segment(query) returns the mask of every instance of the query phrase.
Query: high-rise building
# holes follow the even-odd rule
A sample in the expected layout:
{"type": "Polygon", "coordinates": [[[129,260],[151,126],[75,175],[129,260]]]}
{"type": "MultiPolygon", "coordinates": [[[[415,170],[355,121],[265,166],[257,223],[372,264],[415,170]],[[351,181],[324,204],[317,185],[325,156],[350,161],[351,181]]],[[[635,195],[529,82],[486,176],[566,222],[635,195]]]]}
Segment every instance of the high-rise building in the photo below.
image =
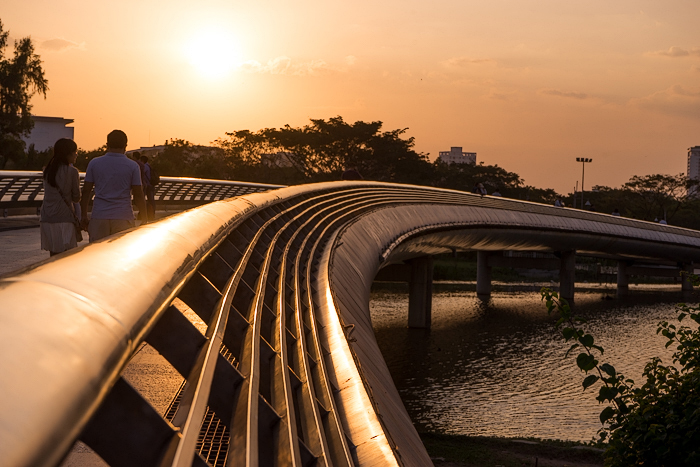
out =
{"type": "Polygon", "coordinates": [[[476,165],[476,153],[467,152],[463,152],[461,147],[451,147],[451,151],[439,151],[439,159],[444,162],[448,164],[452,163],[476,165]]]}
{"type": "MultiPolygon", "coordinates": [[[[688,149],[687,166],[687,176],[689,180],[695,180],[700,181],[700,146],[695,146],[688,149]]],[[[695,186],[688,189],[688,196],[697,196],[700,191],[700,187],[695,186]]]]}

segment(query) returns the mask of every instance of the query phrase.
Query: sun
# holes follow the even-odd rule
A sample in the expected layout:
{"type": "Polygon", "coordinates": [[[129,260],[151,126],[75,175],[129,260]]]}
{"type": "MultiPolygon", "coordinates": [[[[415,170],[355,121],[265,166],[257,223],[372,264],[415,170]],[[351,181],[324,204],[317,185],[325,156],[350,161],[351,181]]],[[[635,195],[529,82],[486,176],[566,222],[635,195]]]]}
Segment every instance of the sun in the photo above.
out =
{"type": "Polygon", "coordinates": [[[185,54],[189,63],[204,77],[215,79],[224,77],[241,64],[241,52],[239,43],[230,32],[220,29],[208,29],[200,32],[192,37],[185,46],[185,54]]]}

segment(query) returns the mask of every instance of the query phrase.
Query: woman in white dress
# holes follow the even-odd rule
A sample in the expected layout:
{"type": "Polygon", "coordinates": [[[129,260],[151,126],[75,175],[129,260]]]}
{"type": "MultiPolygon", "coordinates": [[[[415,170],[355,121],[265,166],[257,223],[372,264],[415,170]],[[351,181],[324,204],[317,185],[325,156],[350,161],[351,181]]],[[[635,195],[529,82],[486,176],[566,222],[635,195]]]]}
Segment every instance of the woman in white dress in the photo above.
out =
{"type": "Polygon", "coordinates": [[[44,196],[40,214],[41,248],[49,251],[51,256],[55,255],[77,246],[76,232],[74,222],[75,213],[73,203],[80,201],[79,175],[78,170],[72,166],[77,157],[77,145],[72,139],[61,138],[54,144],[54,154],[44,170],[43,174],[44,196]]]}

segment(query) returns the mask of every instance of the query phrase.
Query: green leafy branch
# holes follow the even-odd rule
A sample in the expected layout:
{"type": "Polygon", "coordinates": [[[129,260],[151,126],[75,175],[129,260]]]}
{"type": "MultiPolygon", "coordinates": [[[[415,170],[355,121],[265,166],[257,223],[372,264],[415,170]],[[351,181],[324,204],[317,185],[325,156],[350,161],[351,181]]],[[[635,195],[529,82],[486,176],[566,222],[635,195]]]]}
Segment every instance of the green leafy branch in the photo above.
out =
{"type": "MultiPolygon", "coordinates": [[[[545,288],[541,290],[542,299],[546,304],[549,314],[558,313],[556,328],[567,343],[573,341],[566,355],[577,349],[582,349],[576,359],[577,366],[588,375],[583,380],[584,390],[602,380],[597,399],[600,403],[608,403],[599,416],[603,427],[599,432],[601,441],[607,441],[608,445],[605,455],[607,467],[620,467],[634,465],[652,465],[662,467],[687,467],[700,465],[700,328],[674,325],[666,321],[660,322],[656,333],[667,337],[666,348],[675,345],[673,361],[676,366],[664,366],[658,356],[646,364],[643,374],[646,382],[640,387],[634,387],[633,381],[616,372],[613,366],[606,363],[600,364],[594,352],[603,353],[603,348],[595,344],[595,339],[581,328],[587,321],[573,315],[569,303],[552,290],[545,288]]],[[[679,321],[692,320],[696,325],[700,325],[700,307],[692,307],[683,303],[676,306],[679,321]]],[[[695,286],[700,284],[698,276],[690,275],[695,286]]]]}
{"type": "MultiPolygon", "coordinates": [[[[585,377],[582,384],[584,391],[599,381],[603,383],[598,392],[597,400],[601,403],[611,403],[600,413],[600,421],[604,424],[614,419],[614,424],[620,423],[629,410],[627,402],[634,382],[630,379],[625,379],[624,375],[617,372],[613,365],[606,363],[600,364],[594,353],[596,351],[603,355],[605,350],[595,343],[595,338],[580,327],[588,322],[583,318],[573,315],[571,308],[567,300],[562,298],[555,292],[548,288],[541,289],[542,299],[545,303],[549,314],[558,313],[559,317],[554,326],[566,342],[574,341],[567,351],[565,357],[578,348],[582,350],[576,358],[576,364],[584,373],[596,372],[585,377]]],[[[605,432],[601,432],[601,438],[606,437],[605,432]]]]}

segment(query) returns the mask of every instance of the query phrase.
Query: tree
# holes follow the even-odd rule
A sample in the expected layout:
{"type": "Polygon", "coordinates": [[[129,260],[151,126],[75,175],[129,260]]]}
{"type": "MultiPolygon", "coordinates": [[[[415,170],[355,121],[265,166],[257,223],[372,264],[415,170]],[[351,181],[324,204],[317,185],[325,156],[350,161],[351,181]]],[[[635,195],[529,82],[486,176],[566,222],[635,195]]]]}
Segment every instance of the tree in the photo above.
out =
{"type": "Polygon", "coordinates": [[[165,143],[164,151],[152,158],[149,162],[161,176],[180,176],[215,179],[230,179],[231,170],[222,150],[218,148],[194,145],[187,141],[179,139],[174,139],[165,143]]]}
{"type": "Polygon", "coordinates": [[[249,172],[257,166],[270,170],[267,174],[284,172],[289,176],[289,168],[293,168],[298,175],[292,178],[294,182],[304,182],[338,180],[346,167],[356,167],[365,178],[372,180],[411,183],[424,183],[431,173],[431,166],[426,155],[413,151],[414,139],[402,137],[406,129],[381,132],[382,121],[367,122],[359,121],[352,124],[345,122],[341,116],[329,119],[312,119],[311,124],[298,128],[287,125],[279,129],[269,128],[254,132],[246,130],[226,133],[227,139],[219,139],[215,143],[226,151],[227,157],[238,179],[240,172],[249,172]],[[284,153],[284,158],[289,167],[271,167],[264,158],[284,153]]]}
{"type": "Polygon", "coordinates": [[[661,174],[656,174],[644,176],[634,176],[622,187],[633,194],[636,202],[644,219],[649,220],[653,218],[666,218],[670,220],[688,199],[688,190],[691,186],[696,185],[697,181],[687,179],[684,174],[680,173],[674,176],[661,174]]]}
{"type": "Polygon", "coordinates": [[[79,149],[76,161],[74,165],[77,168],[81,171],[86,171],[89,162],[96,157],[100,157],[106,153],[106,144],[98,148],[91,150],[87,150],[79,149]]]}
{"type": "Polygon", "coordinates": [[[610,213],[617,208],[622,216],[637,219],[651,221],[665,218],[669,221],[673,220],[674,225],[690,228],[698,228],[700,224],[697,214],[699,201],[688,195],[689,190],[699,183],[694,180],[688,180],[683,173],[675,175],[654,174],[642,176],[633,176],[629,181],[618,188],[596,185],[590,192],[586,192],[586,197],[596,208],[597,212],[610,213]]]}
{"type": "Polygon", "coordinates": [[[34,51],[34,46],[29,36],[14,42],[14,57],[5,59],[5,50],[7,46],[9,31],[5,31],[0,20],[0,169],[4,168],[8,160],[21,160],[24,156],[24,143],[20,137],[28,135],[33,127],[30,99],[36,93],[43,94],[45,98],[48,90],[48,82],[45,77],[40,58],[34,51]]]}
{"type": "Polygon", "coordinates": [[[485,165],[482,163],[476,165],[451,163],[453,164],[448,164],[438,159],[433,163],[434,171],[434,175],[432,183],[434,186],[464,191],[471,191],[473,187],[476,183],[482,183],[490,194],[497,189],[505,196],[510,197],[519,197],[514,195],[514,191],[524,186],[524,183],[518,174],[506,170],[496,165],[485,165]]]}

